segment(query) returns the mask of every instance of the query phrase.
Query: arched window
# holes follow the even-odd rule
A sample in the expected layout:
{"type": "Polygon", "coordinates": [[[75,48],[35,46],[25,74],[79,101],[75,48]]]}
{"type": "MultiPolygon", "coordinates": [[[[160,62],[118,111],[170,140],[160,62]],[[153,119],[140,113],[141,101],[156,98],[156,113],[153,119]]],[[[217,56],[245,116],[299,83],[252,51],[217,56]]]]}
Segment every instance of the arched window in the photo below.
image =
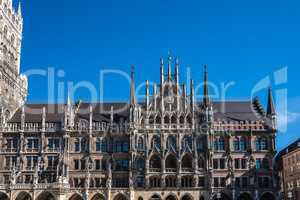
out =
{"type": "Polygon", "coordinates": [[[3,33],[3,37],[6,38],[7,38],[8,34],[8,29],[6,25],[4,27],[3,33]]]}
{"type": "Polygon", "coordinates": [[[151,148],[156,148],[160,150],[161,146],[160,139],[160,137],[156,136],[154,136],[151,143],[151,148]]]}
{"type": "Polygon", "coordinates": [[[149,164],[151,169],[160,169],[161,167],[161,160],[159,156],[157,155],[153,155],[150,159],[150,160],[149,164]]]}
{"type": "Polygon", "coordinates": [[[11,42],[12,46],[15,46],[15,37],[13,33],[11,36],[11,42]]]}
{"type": "Polygon", "coordinates": [[[167,147],[168,149],[172,149],[172,147],[175,151],[177,147],[176,142],[176,138],[173,136],[169,136],[167,140],[167,147]]]}
{"type": "Polygon", "coordinates": [[[161,118],[162,117],[158,116],[156,118],[156,124],[161,124],[161,118]]]}
{"type": "Polygon", "coordinates": [[[144,141],[142,137],[139,137],[138,140],[137,149],[140,150],[144,150],[144,141]]]}
{"type": "Polygon", "coordinates": [[[164,118],[164,122],[165,124],[169,124],[170,123],[170,119],[168,115],[167,114],[164,118]]]}
{"type": "Polygon", "coordinates": [[[168,169],[177,169],[177,160],[175,156],[174,155],[170,155],[166,158],[165,163],[165,167],[168,169]]]}
{"type": "Polygon", "coordinates": [[[171,123],[173,124],[177,124],[177,120],[176,116],[173,115],[171,118],[171,123]]]}
{"type": "Polygon", "coordinates": [[[186,154],[187,155],[183,156],[182,161],[182,168],[185,169],[183,168],[188,169],[192,169],[193,167],[192,161],[193,159],[190,155],[186,154]]]}
{"type": "Polygon", "coordinates": [[[184,124],[184,116],[180,116],[179,120],[180,124],[184,124]]]}

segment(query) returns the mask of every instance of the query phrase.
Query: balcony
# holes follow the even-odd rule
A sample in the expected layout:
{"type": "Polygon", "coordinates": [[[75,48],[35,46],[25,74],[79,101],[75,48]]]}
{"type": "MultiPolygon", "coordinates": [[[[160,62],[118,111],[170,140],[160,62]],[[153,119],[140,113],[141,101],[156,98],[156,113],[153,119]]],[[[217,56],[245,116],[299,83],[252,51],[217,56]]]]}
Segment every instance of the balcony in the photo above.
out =
{"type": "Polygon", "coordinates": [[[151,168],[150,167],[149,172],[154,173],[160,173],[161,171],[161,169],[159,168],[151,168]]]}

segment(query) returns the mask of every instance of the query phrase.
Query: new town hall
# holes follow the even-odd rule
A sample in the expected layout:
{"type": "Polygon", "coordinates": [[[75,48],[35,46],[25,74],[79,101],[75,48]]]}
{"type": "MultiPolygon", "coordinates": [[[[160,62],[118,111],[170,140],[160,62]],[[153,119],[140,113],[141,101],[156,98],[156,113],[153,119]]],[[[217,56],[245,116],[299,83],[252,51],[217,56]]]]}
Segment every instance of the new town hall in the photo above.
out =
{"type": "Polygon", "coordinates": [[[273,158],[275,153],[276,117],[271,90],[269,90],[266,112],[258,99],[241,102],[234,101],[216,102],[210,100],[208,86],[208,74],[205,67],[203,98],[196,101],[193,81],[187,86],[179,83],[179,60],[160,60],[160,83],[152,85],[146,82],[144,101],[137,101],[135,95],[134,70],[132,76],[129,102],[91,104],[79,101],[73,104],[69,99],[65,104],[26,104],[27,88],[27,78],[20,74],[20,54],[23,22],[20,5],[16,12],[10,0],[0,0],[0,91],[1,95],[0,104],[1,112],[0,135],[0,200],[7,200],[161,200],[207,200],[211,199],[236,200],[273,200],[277,195],[276,175],[273,170],[273,158]]]}

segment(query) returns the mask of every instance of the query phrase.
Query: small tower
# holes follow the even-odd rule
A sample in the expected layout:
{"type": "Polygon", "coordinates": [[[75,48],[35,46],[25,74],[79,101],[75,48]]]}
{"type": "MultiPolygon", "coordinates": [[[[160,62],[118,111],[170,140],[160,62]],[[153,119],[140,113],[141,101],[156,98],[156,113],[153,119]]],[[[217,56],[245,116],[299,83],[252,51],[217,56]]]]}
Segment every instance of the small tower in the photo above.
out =
{"type": "Polygon", "coordinates": [[[0,1],[0,10],[1,16],[7,16],[1,18],[0,31],[0,75],[0,106],[5,114],[6,118],[10,118],[16,110],[24,105],[26,101],[27,95],[27,77],[20,74],[20,64],[21,48],[22,38],[23,20],[21,10],[21,6],[20,2],[17,10],[14,9],[12,5],[12,0],[7,0],[5,1],[0,1]]]}

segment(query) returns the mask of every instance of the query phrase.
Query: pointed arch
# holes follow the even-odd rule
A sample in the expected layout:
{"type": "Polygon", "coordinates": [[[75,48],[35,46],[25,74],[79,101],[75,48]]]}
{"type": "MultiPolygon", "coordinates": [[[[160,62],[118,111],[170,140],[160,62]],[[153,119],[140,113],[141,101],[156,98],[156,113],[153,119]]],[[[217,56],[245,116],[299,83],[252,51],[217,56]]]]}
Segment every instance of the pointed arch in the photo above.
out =
{"type": "Polygon", "coordinates": [[[253,199],[250,194],[246,193],[242,193],[242,195],[241,193],[237,199],[238,200],[253,200],[253,199]]]}
{"type": "Polygon", "coordinates": [[[190,154],[186,154],[182,157],[181,166],[182,164],[182,169],[192,169],[193,167],[192,159],[193,161],[193,159],[191,155],[190,154]]]}
{"type": "Polygon", "coordinates": [[[105,200],[105,198],[103,194],[98,193],[94,195],[91,200],[105,200]]]}
{"type": "Polygon", "coordinates": [[[3,192],[0,192],[0,199],[3,200],[9,200],[9,198],[7,194],[3,192]]]}
{"type": "Polygon", "coordinates": [[[150,115],[149,118],[149,124],[154,124],[155,121],[155,117],[152,115],[150,115]]]}
{"type": "Polygon", "coordinates": [[[171,120],[172,125],[173,124],[177,124],[177,117],[174,115],[172,115],[171,120]]]}
{"type": "Polygon", "coordinates": [[[170,122],[170,116],[166,114],[164,117],[164,122],[165,124],[169,124],[170,122]]]}
{"type": "Polygon", "coordinates": [[[161,118],[158,114],[158,116],[156,116],[155,121],[156,124],[161,124],[161,118]]]}
{"type": "Polygon", "coordinates": [[[186,194],[182,196],[181,200],[193,200],[193,199],[192,195],[188,194],[186,194]]]}
{"type": "Polygon", "coordinates": [[[269,192],[267,192],[263,194],[262,195],[260,198],[260,200],[275,200],[275,196],[271,193],[269,192]]]}
{"type": "Polygon", "coordinates": [[[30,194],[26,192],[22,191],[23,192],[20,192],[17,196],[15,200],[32,200],[32,198],[30,194]]]}
{"type": "Polygon", "coordinates": [[[177,158],[174,156],[176,155],[170,154],[166,157],[165,164],[166,169],[177,169],[177,158]]]}
{"type": "Polygon", "coordinates": [[[185,122],[185,117],[186,116],[182,115],[179,117],[179,122],[180,124],[184,124],[185,122]]]}
{"type": "Polygon", "coordinates": [[[83,200],[82,196],[77,193],[73,194],[69,199],[70,200],[83,200]]]}
{"type": "Polygon", "coordinates": [[[155,155],[152,155],[150,159],[149,166],[151,169],[161,169],[161,159],[157,154],[153,154],[155,155]]]}
{"type": "Polygon", "coordinates": [[[170,194],[164,199],[167,200],[177,200],[177,198],[175,194],[170,194]]]}
{"type": "Polygon", "coordinates": [[[51,193],[47,191],[45,191],[41,193],[36,199],[37,200],[56,200],[55,194],[54,196],[52,193],[51,193]]]}
{"type": "Polygon", "coordinates": [[[137,149],[140,150],[144,150],[144,141],[143,137],[139,137],[138,140],[137,145],[137,149]]]}
{"type": "Polygon", "coordinates": [[[120,193],[118,194],[114,197],[114,200],[127,200],[127,197],[123,194],[120,193]]]}
{"type": "Polygon", "coordinates": [[[154,196],[153,194],[149,200],[161,200],[161,198],[159,194],[154,194],[154,196]]]}

